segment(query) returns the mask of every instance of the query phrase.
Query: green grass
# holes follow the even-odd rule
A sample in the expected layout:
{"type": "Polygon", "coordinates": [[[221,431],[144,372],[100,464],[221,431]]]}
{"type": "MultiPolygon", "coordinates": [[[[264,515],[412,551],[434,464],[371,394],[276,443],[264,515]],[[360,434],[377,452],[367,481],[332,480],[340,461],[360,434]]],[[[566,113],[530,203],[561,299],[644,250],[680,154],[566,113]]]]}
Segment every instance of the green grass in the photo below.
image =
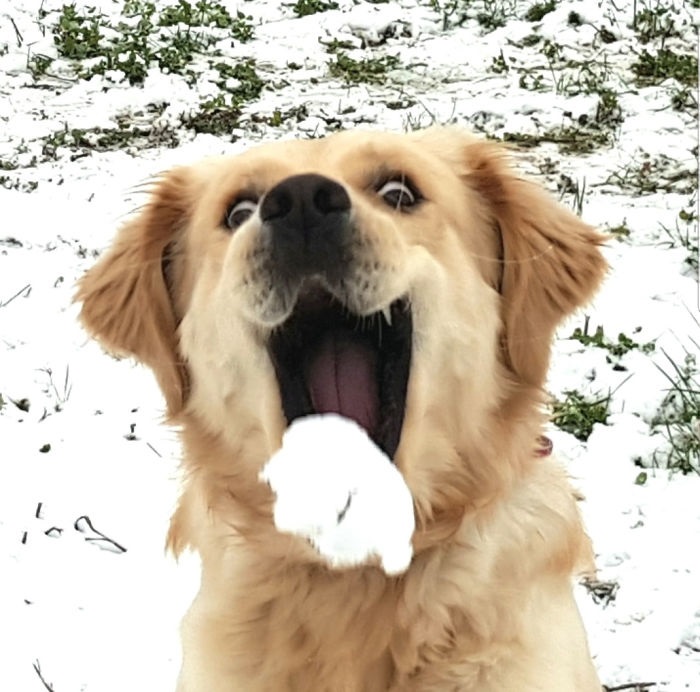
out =
{"type": "Polygon", "coordinates": [[[263,123],[273,127],[280,127],[286,123],[293,122],[297,123],[308,117],[308,109],[305,103],[285,110],[275,109],[270,115],[252,114],[251,121],[257,123],[263,123]]]}
{"type": "Polygon", "coordinates": [[[506,60],[502,50],[501,50],[498,56],[496,56],[492,59],[492,63],[490,69],[491,72],[498,74],[508,73],[510,68],[506,60]]]}
{"type": "Polygon", "coordinates": [[[243,107],[246,103],[257,99],[260,95],[264,86],[264,82],[257,73],[255,59],[249,58],[233,64],[222,62],[216,63],[211,66],[219,72],[220,80],[217,84],[223,92],[201,103],[198,110],[182,117],[182,122],[185,127],[199,133],[203,133],[227,136],[232,136],[232,131],[239,127],[243,107]],[[233,80],[236,85],[232,89],[226,86],[227,80],[233,80]]]}
{"type": "Polygon", "coordinates": [[[691,472],[700,473],[700,371],[698,370],[697,355],[700,351],[700,343],[693,340],[693,352],[687,351],[682,362],[675,361],[664,351],[667,362],[666,367],[658,367],[668,381],[669,386],[658,413],[653,422],[653,428],[663,434],[668,444],[668,451],[656,455],[655,461],[669,468],[686,474],[691,472]]]}
{"type": "Polygon", "coordinates": [[[556,143],[561,153],[568,154],[585,154],[590,153],[603,146],[609,146],[612,142],[610,133],[602,129],[568,126],[554,128],[537,135],[515,132],[506,132],[503,136],[503,141],[515,143],[524,148],[529,148],[537,146],[543,143],[556,143]]]}
{"type": "Polygon", "coordinates": [[[583,211],[586,195],[586,179],[575,179],[564,173],[560,173],[557,183],[557,187],[560,195],[560,201],[564,201],[566,197],[570,198],[568,203],[574,213],[579,216],[583,215],[583,211]]]}
{"type": "Polygon", "coordinates": [[[218,135],[231,135],[233,130],[239,127],[241,111],[240,107],[232,97],[227,98],[222,94],[201,103],[198,111],[182,116],[183,126],[196,132],[218,135]]]}
{"type": "Polygon", "coordinates": [[[608,176],[607,183],[615,185],[636,195],[644,195],[662,191],[684,194],[693,194],[697,188],[697,168],[679,168],[678,163],[663,154],[653,158],[648,153],[643,153],[638,160],[631,161],[628,165],[619,167],[608,176]]]}
{"type": "Polygon", "coordinates": [[[673,9],[670,5],[665,5],[661,2],[656,2],[653,8],[651,7],[643,8],[634,15],[633,26],[635,32],[640,42],[645,44],[657,39],[664,41],[669,38],[680,35],[677,27],[673,9]]]}
{"type": "Polygon", "coordinates": [[[544,16],[556,9],[556,0],[545,0],[542,2],[538,2],[530,6],[524,16],[524,20],[532,22],[537,22],[542,20],[544,16]]]}
{"type": "Polygon", "coordinates": [[[679,53],[667,48],[660,48],[655,53],[651,53],[644,48],[638,56],[638,60],[630,66],[635,75],[638,86],[658,85],[665,80],[671,78],[688,87],[696,87],[698,83],[698,60],[696,55],[692,53],[679,53]]]}
{"type": "Polygon", "coordinates": [[[600,87],[597,91],[599,99],[596,109],[595,122],[600,125],[614,126],[621,122],[623,118],[622,112],[616,92],[606,87],[600,87]]]}
{"type": "Polygon", "coordinates": [[[365,58],[356,60],[343,51],[337,51],[333,61],[329,63],[329,71],[331,76],[342,79],[349,84],[365,83],[370,84],[382,84],[387,81],[389,72],[400,65],[399,57],[392,55],[384,55],[379,57],[365,58]]]}
{"type": "Polygon", "coordinates": [[[614,237],[618,240],[623,240],[627,238],[631,235],[631,230],[627,224],[626,220],[623,220],[623,222],[619,224],[612,226],[606,227],[605,230],[606,233],[614,237]]]}
{"type": "Polygon", "coordinates": [[[53,31],[53,40],[59,55],[62,57],[74,60],[83,60],[89,58],[101,57],[104,52],[103,42],[104,38],[103,30],[105,21],[102,15],[98,14],[96,8],[87,8],[82,12],[77,11],[75,4],[63,6],[61,13],[53,31]]]}
{"type": "MultiPolygon", "coordinates": [[[[200,0],[193,5],[186,0],[178,0],[177,5],[166,7],[162,10],[158,22],[159,26],[175,26],[179,24],[184,24],[191,27],[215,26],[219,28],[227,28],[233,24],[233,18],[224,5],[214,2],[205,2],[200,0]]],[[[135,2],[134,4],[133,15],[142,11],[135,2]]],[[[155,3],[148,3],[149,11],[154,11],[155,3]]]]}
{"type": "Polygon", "coordinates": [[[35,192],[39,185],[38,181],[26,181],[14,176],[0,175],[0,187],[7,190],[17,191],[25,193],[35,192]]]}
{"type": "Polygon", "coordinates": [[[30,55],[27,59],[27,68],[35,79],[46,74],[48,70],[54,62],[54,58],[41,54],[36,53],[30,55]]]}
{"type": "Polygon", "coordinates": [[[564,391],[564,399],[554,399],[551,405],[552,411],[552,422],[561,429],[572,434],[581,441],[587,441],[596,423],[606,424],[609,412],[610,395],[593,399],[587,398],[577,391],[573,390],[564,391]]]}
{"type": "Polygon", "coordinates": [[[227,91],[232,95],[236,107],[240,106],[245,102],[259,98],[265,84],[258,74],[255,59],[249,58],[236,62],[216,62],[211,66],[219,73],[220,78],[217,84],[222,91],[227,91]],[[228,80],[234,80],[237,85],[232,88],[227,87],[228,80]]]}
{"type": "MultiPolygon", "coordinates": [[[[60,149],[70,150],[71,156],[75,156],[75,151],[89,152],[94,151],[101,152],[133,149],[138,150],[157,147],[177,147],[180,143],[180,138],[175,130],[168,128],[159,128],[148,124],[134,125],[132,118],[142,116],[144,113],[135,113],[130,117],[120,118],[115,128],[71,128],[67,126],[42,139],[42,161],[60,159],[60,149]]],[[[162,111],[162,106],[152,106],[152,113],[162,111]]]]}
{"type": "MultiPolygon", "coordinates": [[[[94,8],[77,8],[75,4],[64,5],[52,27],[53,39],[59,57],[72,62],[77,76],[87,79],[110,72],[120,73],[131,85],[143,82],[150,67],[157,66],[162,72],[189,76],[192,81],[197,80],[191,66],[195,60],[221,53],[213,45],[227,36],[241,42],[249,41],[255,35],[251,17],[239,12],[233,17],[224,6],[212,0],[200,0],[194,4],[181,0],[175,5],[158,10],[155,3],[142,0],[127,0],[124,5],[121,20],[112,23],[94,8]]],[[[45,71],[47,63],[35,61],[30,69],[38,75],[45,71]]],[[[44,24],[54,17],[54,13],[42,15],[44,24]]]]}
{"type": "MultiPolygon", "coordinates": [[[[515,18],[517,9],[517,0],[483,0],[482,4],[483,10],[477,13],[476,19],[481,26],[488,30],[493,30],[505,26],[509,19],[515,18]]],[[[468,4],[469,0],[465,0],[464,4],[468,4]]]]}
{"type": "Polygon", "coordinates": [[[665,237],[660,244],[663,246],[671,248],[683,247],[687,252],[685,262],[691,272],[695,274],[700,270],[698,226],[697,197],[693,194],[686,208],[680,210],[677,217],[673,228],[661,225],[665,237]]]}
{"type": "MultiPolygon", "coordinates": [[[[654,352],[656,347],[654,342],[639,343],[624,333],[619,333],[615,341],[605,335],[604,330],[602,326],[598,326],[592,334],[589,331],[589,326],[588,319],[586,319],[583,328],[575,328],[569,338],[577,341],[586,346],[591,346],[603,349],[607,351],[611,357],[618,359],[633,350],[639,350],[640,352],[648,354],[654,352]]],[[[641,327],[637,327],[634,333],[641,331],[641,327]]]]}
{"type": "Polygon", "coordinates": [[[338,9],[338,3],[333,0],[297,0],[292,6],[292,10],[297,17],[302,17],[331,10],[338,9]]]}
{"type": "Polygon", "coordinates": [[[671,95],[671,105],[674,111],[688,111],[691,113],[696,113],[698,109],[698,104],[697,91],[688,87],[681,87],[674,89],[671,95]]]}

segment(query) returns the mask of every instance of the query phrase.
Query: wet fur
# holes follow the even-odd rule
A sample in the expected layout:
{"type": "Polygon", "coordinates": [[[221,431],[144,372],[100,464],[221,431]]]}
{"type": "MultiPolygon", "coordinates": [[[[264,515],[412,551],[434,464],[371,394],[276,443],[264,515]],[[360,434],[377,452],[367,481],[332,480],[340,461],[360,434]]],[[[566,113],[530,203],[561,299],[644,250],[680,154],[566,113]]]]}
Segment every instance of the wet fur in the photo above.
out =
{"type": "Polygon", "coordinates": [[[598,234],[531,182],[516,176],[503,149],[458,129],[435,129],[408,135],[350,132],[319,140],[275,143],[165,173],[154,185],[146,208],[120,231],[112,247],[79,283],[83,324],[110,351],[135,357],[153,369],[165,396],[170,420],[182,430],[185,485],[167,540],[176,554],[190,546],[202,555],[202,586],[183,624],[183,661],[179,692],[285,691],[591,692],[600,690],[571,590],[571,575],[590,569],[591,552],[568,481],[553,459],[533,453],[543,424],[543,387],[554,329],[561,319],[591,298],[605,271],[598,234]],[[253,218],[231,235],[220,225],[227,206],[243,188],[267,189],[288,175],[315,171],[343,183],[351,195],[357,230],[357,281],[369,287],[346,297],[367,313],[408,294],[414,318],[414,352],[403,433],[395,460],[413,494],[417,521],[413,563],[401,578],[389,578],[375,566],[332,572],[301,540],[278,533],[271,522],[271,491],[257,480],[258,471],[280,443],[285,424],[275,377],[264,343],[272,323],[283,318],[285,304],[270,289],[259,245],[259,225],[253,218]],[[367,183],[380,165],[408,174],[428,200],[416,213],[402,214],[386,208],[367,183]]]}

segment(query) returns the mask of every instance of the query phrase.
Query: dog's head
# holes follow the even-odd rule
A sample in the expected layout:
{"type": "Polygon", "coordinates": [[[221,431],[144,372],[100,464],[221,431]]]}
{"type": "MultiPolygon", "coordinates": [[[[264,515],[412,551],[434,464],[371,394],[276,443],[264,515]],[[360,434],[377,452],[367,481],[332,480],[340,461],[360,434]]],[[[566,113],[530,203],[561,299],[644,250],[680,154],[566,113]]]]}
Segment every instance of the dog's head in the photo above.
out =
{"type": "Polygon", "coordinates": [[[424,520],[496,493],[530,453],[541,422],[537,409],[555,327],[562,318],[590,298],[605,271],[597,234],[535,185],[516,176],[499,147],[458,130],[437,129],[405,135],[348,132],[317,140],[280,142],[168,172],[156,182],[145,209],[121,230],[112,248],[80,282],[83,323],[108,349],[135,357],[153,368],[166,399],[169,414],[220,452],[209,452],[191,463],[235,497],[256,484],[259,469],[278,446],[287,423],[312,412],[336,411],[359,422],[401,469],[413,493],[419,518],[424,520]]]}

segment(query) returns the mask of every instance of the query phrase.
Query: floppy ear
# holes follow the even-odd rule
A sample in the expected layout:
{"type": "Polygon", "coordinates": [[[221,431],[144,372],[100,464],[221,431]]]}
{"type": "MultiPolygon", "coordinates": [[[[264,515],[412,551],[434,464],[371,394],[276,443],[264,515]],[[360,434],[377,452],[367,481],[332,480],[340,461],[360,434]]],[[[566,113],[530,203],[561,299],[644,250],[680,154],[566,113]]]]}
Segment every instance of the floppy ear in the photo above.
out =
{"type": "Polygon", "coordinates": [[[467,181],[486,201],[494,222],[500,232],[503,251],[500,291],[502,295],[504,331],[502,347],[505,361],[524,383],[537,387],[544,385],[549,362],[550,344],[555,328],[563,318],[590,300],[605,274],[607,266],[599,247],[605,239],[534,183],[517,177],[508,164],[505,150],[489,142],[475,141],[466,145],[467,181]]]}
{"type": "Polygon", "coordinates": [[[177,230],[186,222],[189,211],[187,201],[187,178],[185,169],[175,169],[155,182],[148,202],[139,215],[120,229],[112,246],[79,281],[76,300],[82,302],[81,320],[87,331],[108,350],[116,354],[132,356],[151,367],[164,394],[169,415],[173,416],[182,408],[186,394],[186,371],[178,353],[175,316],[166,281],[169,247],[174,241],[177,230]]]}

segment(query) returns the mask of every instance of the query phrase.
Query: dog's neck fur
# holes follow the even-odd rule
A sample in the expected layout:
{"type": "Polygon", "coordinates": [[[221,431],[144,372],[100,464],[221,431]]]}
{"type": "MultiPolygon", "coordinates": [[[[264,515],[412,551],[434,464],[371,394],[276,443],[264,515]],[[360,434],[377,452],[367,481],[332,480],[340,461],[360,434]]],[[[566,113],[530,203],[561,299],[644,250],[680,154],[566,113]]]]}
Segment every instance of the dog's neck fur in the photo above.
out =
{"type": "Polygon", "coordinates": [[[227,649],[215,652],[237,679],[251,681],[245,690],[295,690],[371,692],[375,690],[409,690],[432,660],[459,659],[461,672],[477,685],[493,663],[493,651],[501,649],[496,634],[506,632],[515,640],[527,637],[522,620],[532,594],[526,590],[551,578],[568,586],[570,575],[588,547],[572,496],[562,474],[548,458],[526,465],[531,471],[507,492],[510,496],[508,503],[488,502],[450,517],[416,537],[414,561],[403,576],[390,578],[374,565],[339,571],[325,567],[302,540],[276,532],[271,520],[269,503],[262,498],[268,491],[260,482],[234,497],[229,487],[240,488],[241,478],[229,486],[232,470],[220,479],[217,494],[205,496],[205,488],[211,489],[211,458],[231,464],[231,450],[224,456],[217,442],[189,423],[184,446],[201,464],[204,449],[210,456],[202,466],[190,468],[188,486],[171,526],[171,547],[182,550],[182,526],[192,527],[191,517],[209,517],[210,523],[185,538],[203,558],[202,591],[208,600],[196,600],[192,610],[199,617],[214,618],[227,649]],[[552,484],[560,488],[559,495],[550,507],[538,493],[543,483],[549,488],[546,501],[552,504],[552,484]],[[518,560],[527,553],[527,575],[518,560]],[[453,574],[460,574],[459,584],[450,580],[453,574]]]}

